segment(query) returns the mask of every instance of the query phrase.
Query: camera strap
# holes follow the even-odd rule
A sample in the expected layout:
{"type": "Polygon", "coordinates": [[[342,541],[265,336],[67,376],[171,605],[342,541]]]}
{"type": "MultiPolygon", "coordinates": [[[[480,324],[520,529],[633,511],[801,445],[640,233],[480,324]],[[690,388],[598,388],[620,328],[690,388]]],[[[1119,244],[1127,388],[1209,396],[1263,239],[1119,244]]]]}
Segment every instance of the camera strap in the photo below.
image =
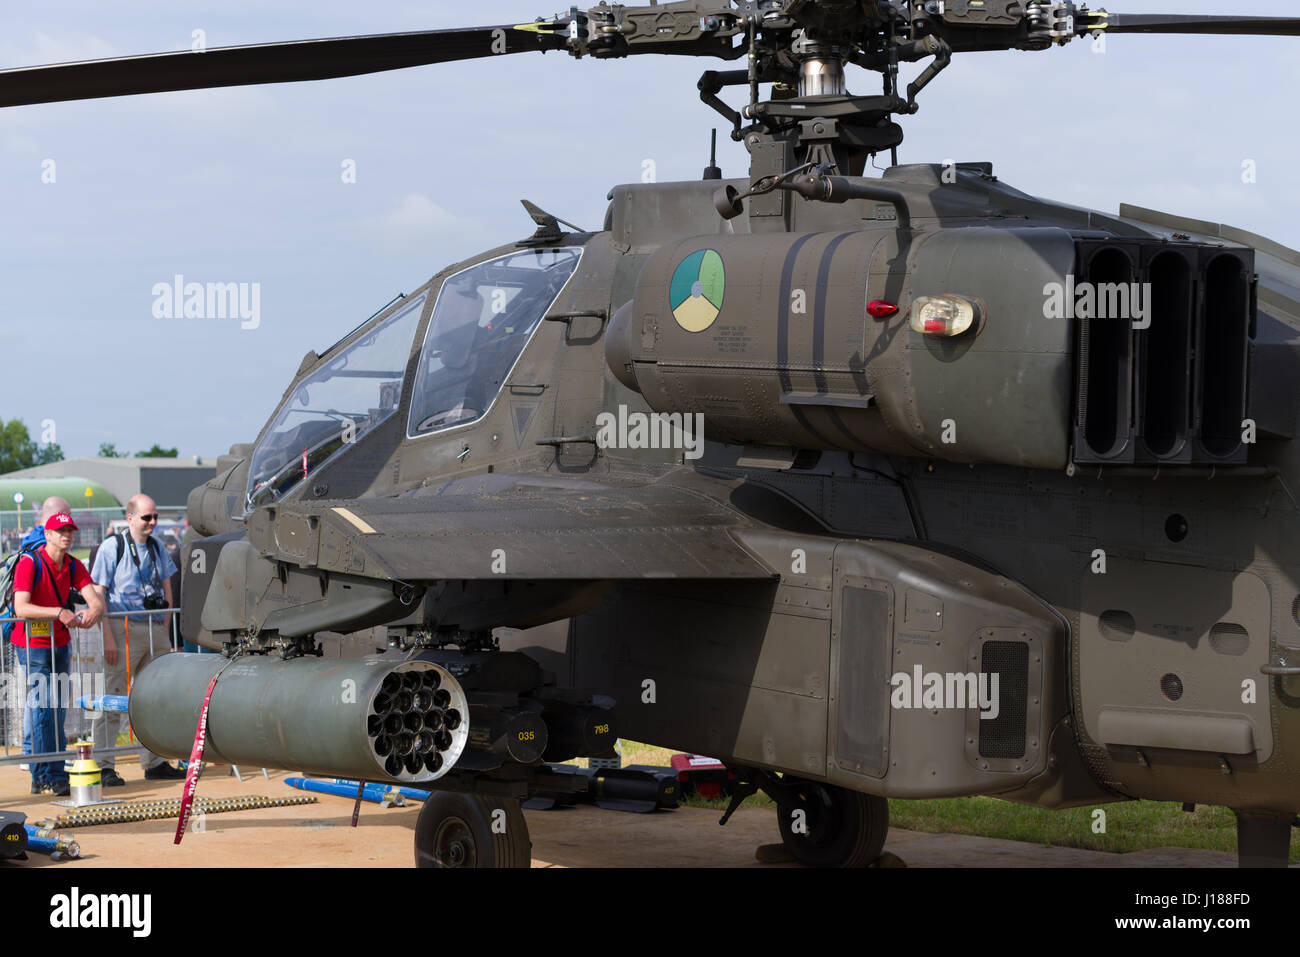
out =
{"type": "MultiPolygon", "coordinates": [[[[162,588],[159,555],[159,551],[155,545],[151,535],[147,540],[150,553],[153,561],[152,570],[152,577],[160,593],[162,588]]],[[[121,536],[130,551],[130,555],[138,575],[142,576],[141,565],[136,544],[129,533],[121,536]]],[[[143,578],[140,585],[144,585],[143,578]]],[[[119,561],[121,556],[119,552],[119,561]]]]}
{"type": "MultiPolygon", "coordinates": [[[[73,569],[69,569],[69,587],[67,593],[61,597],[58,591],[56,570],[42,547],[35,556],[49,570],[51,587],[59,604],[60,608],[72,610],[71,598],[72,586],[71,578],[73,569]]],[[[65,556],[65,563],[70,560],[72,556],[65,556]]]]}

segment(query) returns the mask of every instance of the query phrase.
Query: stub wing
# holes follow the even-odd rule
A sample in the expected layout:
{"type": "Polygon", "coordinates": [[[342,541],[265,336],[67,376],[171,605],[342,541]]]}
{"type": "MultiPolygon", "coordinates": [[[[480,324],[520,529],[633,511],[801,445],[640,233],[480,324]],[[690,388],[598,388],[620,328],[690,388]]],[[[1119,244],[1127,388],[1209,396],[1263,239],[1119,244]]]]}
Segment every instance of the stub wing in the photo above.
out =
{"type": "Polygon", "coordinates": [[[661,484],[624,488],[603,487],[588,483],[520,484],[494,489],[446,494],[427,489],[408,496],[313,503],[293,502],[257,510],[247,521],[248,541],[261,555],[320,570],[370,578],[422,581],[509,578],[539,580],[677,578],[708,579],[772,578],[773,571],[738,543],[731,531],[749,524],[742,515],[709,498],[686,489],[661,484]]]}

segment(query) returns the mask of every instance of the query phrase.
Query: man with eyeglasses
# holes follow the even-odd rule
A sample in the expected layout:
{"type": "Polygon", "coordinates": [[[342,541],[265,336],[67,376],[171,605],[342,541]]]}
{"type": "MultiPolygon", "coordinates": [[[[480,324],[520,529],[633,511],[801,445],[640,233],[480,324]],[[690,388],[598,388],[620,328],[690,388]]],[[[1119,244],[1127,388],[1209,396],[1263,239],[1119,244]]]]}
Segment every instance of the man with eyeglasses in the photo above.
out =
{"type": "MultiPolygon", "coordinates": [[[[153,532],[158,519],[156,503],[146,495],[136,494],[127,501],[126,512],[129,532],[107,538],[97,552],[91,574],[101,596],[106,598],[110,614],[154,611],[173,605],[170,579],[177,567],[153,532]]],[[[106,694],[127,694],[127,647],[130,653],[130,675],[132,683],[154,657],[171,651],[167,614],[131,614],[126,618],[108,618],[109,626],[104,632],[106,694]]],[[[112,712],[99,712],[91,720],[91,734],[96,753],[113,746],[126,716],[112,712]]],[[[185,772],[168,764],[161,756],[145,751],[140,758],[146,780],[184,780],[185,772]]],[[[115,756],[107,753],[99,757],[104,788],[122,785],[124,781],[115,769],[115,756]]]]}

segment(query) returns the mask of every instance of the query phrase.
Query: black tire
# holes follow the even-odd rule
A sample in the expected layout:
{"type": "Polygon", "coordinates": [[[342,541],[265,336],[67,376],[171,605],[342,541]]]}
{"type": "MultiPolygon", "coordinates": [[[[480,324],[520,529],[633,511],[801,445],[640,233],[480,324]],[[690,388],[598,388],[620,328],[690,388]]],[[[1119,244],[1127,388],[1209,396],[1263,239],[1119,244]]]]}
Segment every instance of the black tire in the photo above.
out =
{"type": "Polygon", "coordinates": [[[525,819],[518,801],[492,799],[458,793],[436,792],[425,801],[416,823],[415,834],[415,865],[419,867],[525,868],[531,865],[531,844],[525,819]]]}
{"type": "Polygon", "coordinates": [[[797,798],[778,804],[778,821],[782,840],[786,848],[798,863],[812,867],[867,867],[880,855],[888,828],[888,804],[884,798],[829,785],[787,777],[782,780],[797,791],[797,798]],[[796,811],[802,811],[802,831],[796,832],[796,811]]]}

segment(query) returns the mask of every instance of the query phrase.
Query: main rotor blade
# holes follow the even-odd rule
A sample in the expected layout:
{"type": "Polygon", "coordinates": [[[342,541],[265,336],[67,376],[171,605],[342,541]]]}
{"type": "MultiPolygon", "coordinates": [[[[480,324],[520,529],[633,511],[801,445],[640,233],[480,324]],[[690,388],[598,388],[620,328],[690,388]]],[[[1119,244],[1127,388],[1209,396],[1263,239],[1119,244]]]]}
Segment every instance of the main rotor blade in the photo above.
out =
{"type": "Polygon", "coordinates": [[[1110,34],[1136,33],[1226,35],[1300,36],[1300,18],[1230,16],[1103,14],[1098,11],[1092,13],[1103,21],[1086,29],[1091,30],[1100,27],[1110,34]]]}
{"type": "Polygon", "coordinates": [[[216,48],[200,52],[178,52],[0,70],[0,107],[181,90],[314,80],[367,74],[429,64],[525,52],[565,49],[564,24],[541,23],[334,38],[216,48]]]}

